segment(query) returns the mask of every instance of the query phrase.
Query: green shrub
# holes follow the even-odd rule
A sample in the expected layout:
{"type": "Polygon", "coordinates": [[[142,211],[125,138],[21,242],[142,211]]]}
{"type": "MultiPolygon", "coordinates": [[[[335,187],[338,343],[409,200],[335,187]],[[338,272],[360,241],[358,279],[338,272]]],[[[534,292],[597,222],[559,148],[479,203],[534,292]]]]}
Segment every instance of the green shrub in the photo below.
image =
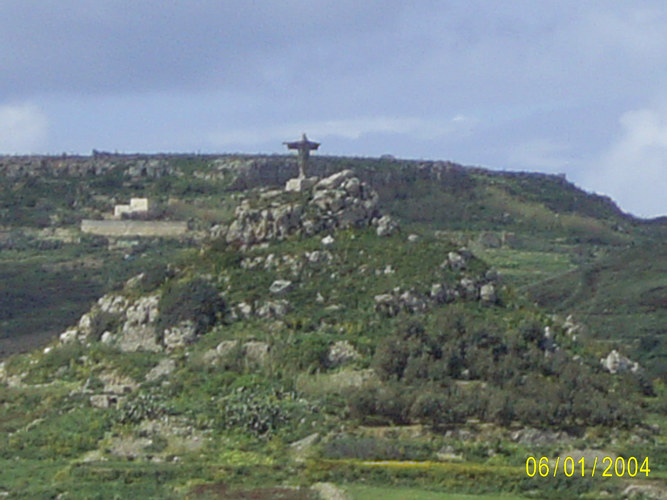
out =
{"type": "Polygon", "coordinates": [[[324,445],[322,449],[322,454],[324,458],[339,459],[382,460],[428,460],[432,458],[435,450],[429,444],[415,441],[392,440],[373,437],[360,437],[343,435],[335,438],[324,445]]]}
{"type": "Polygon", "coordinates": [[[195,278],[185,281],[171,282],[165,289],[159,301],[159,315],[157,321],[158,332],[173,327],[184,321],[193,321],[197,333],[204,332],[220,320],[226,309],[225,302],[211,283],[201,278],[195,278]]]}
{"type": "Polygon", "coordinates": [[[153,420],[173,412],[171,408],[162,398],[152,394],[136,394],[123,403],[116,415],[116,421],[122,424],[136,424],[145,419],[153,420]]]}

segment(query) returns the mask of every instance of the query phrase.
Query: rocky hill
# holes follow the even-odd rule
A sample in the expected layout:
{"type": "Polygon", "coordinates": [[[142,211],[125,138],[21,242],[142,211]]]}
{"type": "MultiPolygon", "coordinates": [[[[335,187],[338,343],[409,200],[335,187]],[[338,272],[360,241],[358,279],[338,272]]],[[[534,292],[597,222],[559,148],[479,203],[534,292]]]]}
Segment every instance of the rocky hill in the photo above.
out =
{"type": "MultiPolygon", "coordinates": [[[[660,353],[665,332],[643,330],[643,347],[620,335],[612,337],[589,318],[593,307],[620,306],[587,289],[574,290],[571,277],[592,268],[583,286],[601,286],[616,298],[628,290],[605,280],[638,249],[664,240],[662,226],[627,217],[606,199],[586,194],[560,177],[489,172],[442,162],[317,158],[309,178],[289,181],[297,167],[285,157],[121,157],[101,154],[81,159],[46,159],[41,176],[13,167],[2,188],[4,305],[0,320],[15,340],[41,327],[40,346],[0,363],[0,492],[17,497],[110,498],[141,494],[145,498],[331,498],[325,495],[350,495],[361,485],[404,485],[415,499],[427,489],[481,493],[502,491],[546,498],[664,494],[664,384],[658,364],[638,355],[648,348],[660,353]],[[179,239],[96,237],[79,233],[79,220],[103,216],[115,202],[139,193],[158,202],[160,219],[188,221],[193,231],[179,239]],[[650,473],[598,483],[587,477],[527,478],[526,457],[586,456],[650,458],[650,473]],[[81,166],[98,162],[108,167],[85,174],[81,166]],[[160,161],[160,175],[137,168],[160,161]]],[[[638,274],[637,305],[652,307],[659,321],[662,292],[660,269],[649,262],[638,274]]]]}

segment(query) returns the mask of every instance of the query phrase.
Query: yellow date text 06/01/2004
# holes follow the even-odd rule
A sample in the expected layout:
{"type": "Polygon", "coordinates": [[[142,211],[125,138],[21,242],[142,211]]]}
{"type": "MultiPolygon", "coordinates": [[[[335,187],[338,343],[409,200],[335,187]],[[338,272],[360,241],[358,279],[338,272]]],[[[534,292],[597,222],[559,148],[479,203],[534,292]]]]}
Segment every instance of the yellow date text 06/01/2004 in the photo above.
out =
{"type": "Polygon", "coordinates": [[[557,457],[555,461],[546,457],[536,458],[531,456],[526,459],[526,474],[530,477],[555,477],[562,474],[568,477],[595,477],[596,475],[604,477],[633,477],[644,475],[648,477],[650,472],[648,456],[642,460],[635,457],[626,458],[622,457],[615,458],[609,457],[603,457],[600,461],[596,456],[592,464],[590,460],[586,463],[583,456],[578,461],[571,457],[565,457],[561,462],[561,457],[557,457]]]}

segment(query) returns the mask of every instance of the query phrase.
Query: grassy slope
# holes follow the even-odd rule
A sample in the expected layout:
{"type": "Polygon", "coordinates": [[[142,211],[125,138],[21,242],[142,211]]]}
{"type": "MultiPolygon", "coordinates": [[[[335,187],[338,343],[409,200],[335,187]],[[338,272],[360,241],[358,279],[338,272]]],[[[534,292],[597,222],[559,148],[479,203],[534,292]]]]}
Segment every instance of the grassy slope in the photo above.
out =
{"type": "Polygon", "coordinates": [[[599,346],[606,353],[614,346],[629,354],[646,368],[650,376],[667,380],[665,325],[667,321],[667,232],[664,221],[640,221],[624,214],[607,198],[586,193],[556,176],[490,172],[472,170],[467,179],[452,184],[415,181],[385,188],[384,206],[403,222],[434,230],[439,230],[467,245],[499,271],[507,282],[527,293],[545,309],[564,314],[572,314],[587,325],[592,338],[613,344],[599,346]],[[489,248],[480,243],[480,238],[486,231],[513,233],[512,242],[500,248],[489,248]]]}
{"type": "Polygon", "coordinates": [[[667,380],[667,245],[661,242],[654,242],[612,253],[596,261],[530,287],[527,290],[532,298],[542,305],[553,308],[561,312],[571,312],[586,323],[598,339],[613,343],[621,343],[631,348],[631,355],[649,370],[652,375],[667,380]]]}

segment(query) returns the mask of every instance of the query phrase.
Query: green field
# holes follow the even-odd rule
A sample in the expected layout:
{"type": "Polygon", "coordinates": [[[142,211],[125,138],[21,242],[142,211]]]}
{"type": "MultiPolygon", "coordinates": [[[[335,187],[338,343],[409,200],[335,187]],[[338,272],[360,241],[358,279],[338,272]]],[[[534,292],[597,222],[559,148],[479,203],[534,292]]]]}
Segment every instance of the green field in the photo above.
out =
{"type": "Polygon", "coordinates": [[[408,488],[388,488],[372,486],[358,485],[347,485],[343,488],[350,495],[353,500],[522,500],[527,497],[500,494],[480,495],[474,495],[451,493],[444,493],[408,488]]]}

